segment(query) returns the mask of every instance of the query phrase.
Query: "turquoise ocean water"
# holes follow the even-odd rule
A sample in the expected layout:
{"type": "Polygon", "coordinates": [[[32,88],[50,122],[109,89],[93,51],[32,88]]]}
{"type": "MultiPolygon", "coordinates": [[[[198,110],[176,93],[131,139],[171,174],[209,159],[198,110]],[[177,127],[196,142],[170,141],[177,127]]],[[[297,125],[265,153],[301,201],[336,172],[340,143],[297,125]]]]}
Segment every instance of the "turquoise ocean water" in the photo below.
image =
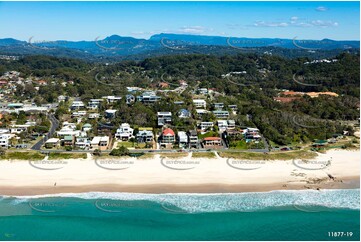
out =
{"type": "Polygon", "coordinates": [[[102,193],[98,192],[74,194],[62,194],[26,197],[0,197],[0,240],[355,240],[360,241],[360,189],[350,189],[350,190],[296,191],[278,191],[258,193],[210,194],[147,194],[125,193],[102,193]],[[330,237],[328,232],[344,232],[343,236],[330,237]]]}

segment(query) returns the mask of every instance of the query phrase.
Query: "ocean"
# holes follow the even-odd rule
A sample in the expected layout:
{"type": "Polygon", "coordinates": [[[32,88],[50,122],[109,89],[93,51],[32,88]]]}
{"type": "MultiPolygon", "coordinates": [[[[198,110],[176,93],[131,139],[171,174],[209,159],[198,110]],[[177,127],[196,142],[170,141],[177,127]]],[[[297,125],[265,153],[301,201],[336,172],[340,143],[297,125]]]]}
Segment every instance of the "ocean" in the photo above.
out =
{"type": "Polygon", "coordinates": [[[340,189],[338,190],[324,190],[280,191],[249,193],[206,194],[153,194],[92,192],[88,193],[14,197],[0,196],[0,240],[248,240],[349,240],[360,241],[360,189],[340,189]]]}

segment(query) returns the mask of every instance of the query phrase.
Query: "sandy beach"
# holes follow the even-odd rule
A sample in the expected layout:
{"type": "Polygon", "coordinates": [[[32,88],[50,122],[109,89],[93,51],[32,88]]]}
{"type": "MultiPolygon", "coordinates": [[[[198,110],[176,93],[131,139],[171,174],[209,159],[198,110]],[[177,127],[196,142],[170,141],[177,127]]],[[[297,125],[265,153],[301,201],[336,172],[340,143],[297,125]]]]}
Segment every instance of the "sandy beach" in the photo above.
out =
{"type": "Polygon", "coordinates": [[[360,158],[360,150],[331,150],[324,154],[320,154],[315,158],[307,161],[297,160],[280,160],[252,161],[221,158],[191,158],[191,156],[180,158],[161,158],[157,155],[148,159],[127,158],[109,159],[96,159],[89,155],[87,159],[77,159],[45,161],[20,161],[0,160],[0,195],[31,195],[65,193],[74,193],[95,191],[112,192],[168,193],[223,193],[269,191],[275,190],[359,188],[360,158]]]}

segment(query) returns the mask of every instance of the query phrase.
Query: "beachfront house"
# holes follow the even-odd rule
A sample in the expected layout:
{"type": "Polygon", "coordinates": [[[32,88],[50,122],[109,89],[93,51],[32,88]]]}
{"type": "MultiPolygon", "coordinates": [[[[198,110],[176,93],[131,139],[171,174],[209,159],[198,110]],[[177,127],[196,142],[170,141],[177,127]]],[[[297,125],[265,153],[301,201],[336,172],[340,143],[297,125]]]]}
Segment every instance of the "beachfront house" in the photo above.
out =
{"type": "Polygon", "coordinates": [[[133,135],[134,128],[133,130],[128,123],[122,123],[117,130],[115,134],[115,138],[118,140],[124,141],[128,141],[133,135]]]}
{"type": "Polygon", "coordinates": [[[203,144],[205,148],[220,148],[222,144],[222,142],[220,137],[207,137],[203,139],[203,144]]]}
{"type": "Polygon", "coordinates": [[[88,137],[76,137],[75,146],[76,148],[81,149],[86,149],[90,148],[90,141],[88,137]]]}
{"type": "Polygon", "coordinates": [[[188,143],[188,134],[187,136],[186,132],[182,131],[179,131],[178,134],[178,142],[180,147],[186,147],[188,143]]]}
{"type": "Polygon", "coordinates": [[[136,139],[138,143],[148,143],[153,142],[154,135],[153,134],[152,130],[148,130],[144,129],[142,130],[140,129],[136,136],[136,139]]]}
{"type": "Polygon", "coordinates": [[[157,112],[158,122],[158,126],[161,127],[166,124],[170,124],[172,120],[172,113],[170,112],[157,112]]]}
{"type": "Polygon", "coordinates": [[[261,139],[261,136],[259,132],[259,129],[255,128],[251,128],[247,127],[245,131],[245,134],[246,142],[248,142],[252,140],[257,140],[261,139]]]}
{"type": "Polygon", "coordinates": [[[192,130],[188,132],[189,140],[189,144],[190,148],[195,147],[193,148],[198,148],[199,142],[197,132],[196,130],[192,130]]]}
{"type": "Polygon", "coordinates": [[[9,146],[9,140],[11,139],[12,135],[10,134],[0,134],[0,147],[3,148],[8,148],[9,146]]]}
{"type": "Polygon", "coordinates": [[[109,142],[109,137],[107,136],[96,136],[91,140],[90,144],[90,148],[94,150],[96,149],[103,150],[107,150],[110,143],[109,142]]]}
{"type": "Polygon", "coordinates": [[[159,141],[161,147],[170,148],[172,147],[175,142],[175,134],[173,130],[169,128],[167,128],[163,130],[161,135],[159,141]]]}
{"type": "Polygon", "coordinates": [[[75,141],[75,136],[69,135],[65,135],[61,141],[62,145],[65,146],[73,146],[75,141]]]}
{"type": "Polygon", "coordinates": [[[53,148],[57,148],[60,144],[60,139],[58,138],[51,138],[47,140],[44,145],[46,149],[47,148],[48,149],[53,148]]]}

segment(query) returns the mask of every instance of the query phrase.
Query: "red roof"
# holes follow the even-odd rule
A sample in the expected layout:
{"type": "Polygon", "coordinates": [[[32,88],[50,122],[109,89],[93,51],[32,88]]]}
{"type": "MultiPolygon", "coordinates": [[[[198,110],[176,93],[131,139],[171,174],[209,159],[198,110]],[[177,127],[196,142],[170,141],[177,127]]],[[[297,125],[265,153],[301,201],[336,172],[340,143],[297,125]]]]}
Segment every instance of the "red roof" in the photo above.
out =
{"type": "Polygon", "coordinates": [[[175,134],[173,130],[169,128],[167,128],[163,130],[163,135],[167,136],[168,135],[175,136],[175,134]]]}
{"type": "Polygon", "coordinates": [[[221,140],[221,138],[219,137],[207,137],[203,139],[206,141],[210,141],[221,140]]]}

